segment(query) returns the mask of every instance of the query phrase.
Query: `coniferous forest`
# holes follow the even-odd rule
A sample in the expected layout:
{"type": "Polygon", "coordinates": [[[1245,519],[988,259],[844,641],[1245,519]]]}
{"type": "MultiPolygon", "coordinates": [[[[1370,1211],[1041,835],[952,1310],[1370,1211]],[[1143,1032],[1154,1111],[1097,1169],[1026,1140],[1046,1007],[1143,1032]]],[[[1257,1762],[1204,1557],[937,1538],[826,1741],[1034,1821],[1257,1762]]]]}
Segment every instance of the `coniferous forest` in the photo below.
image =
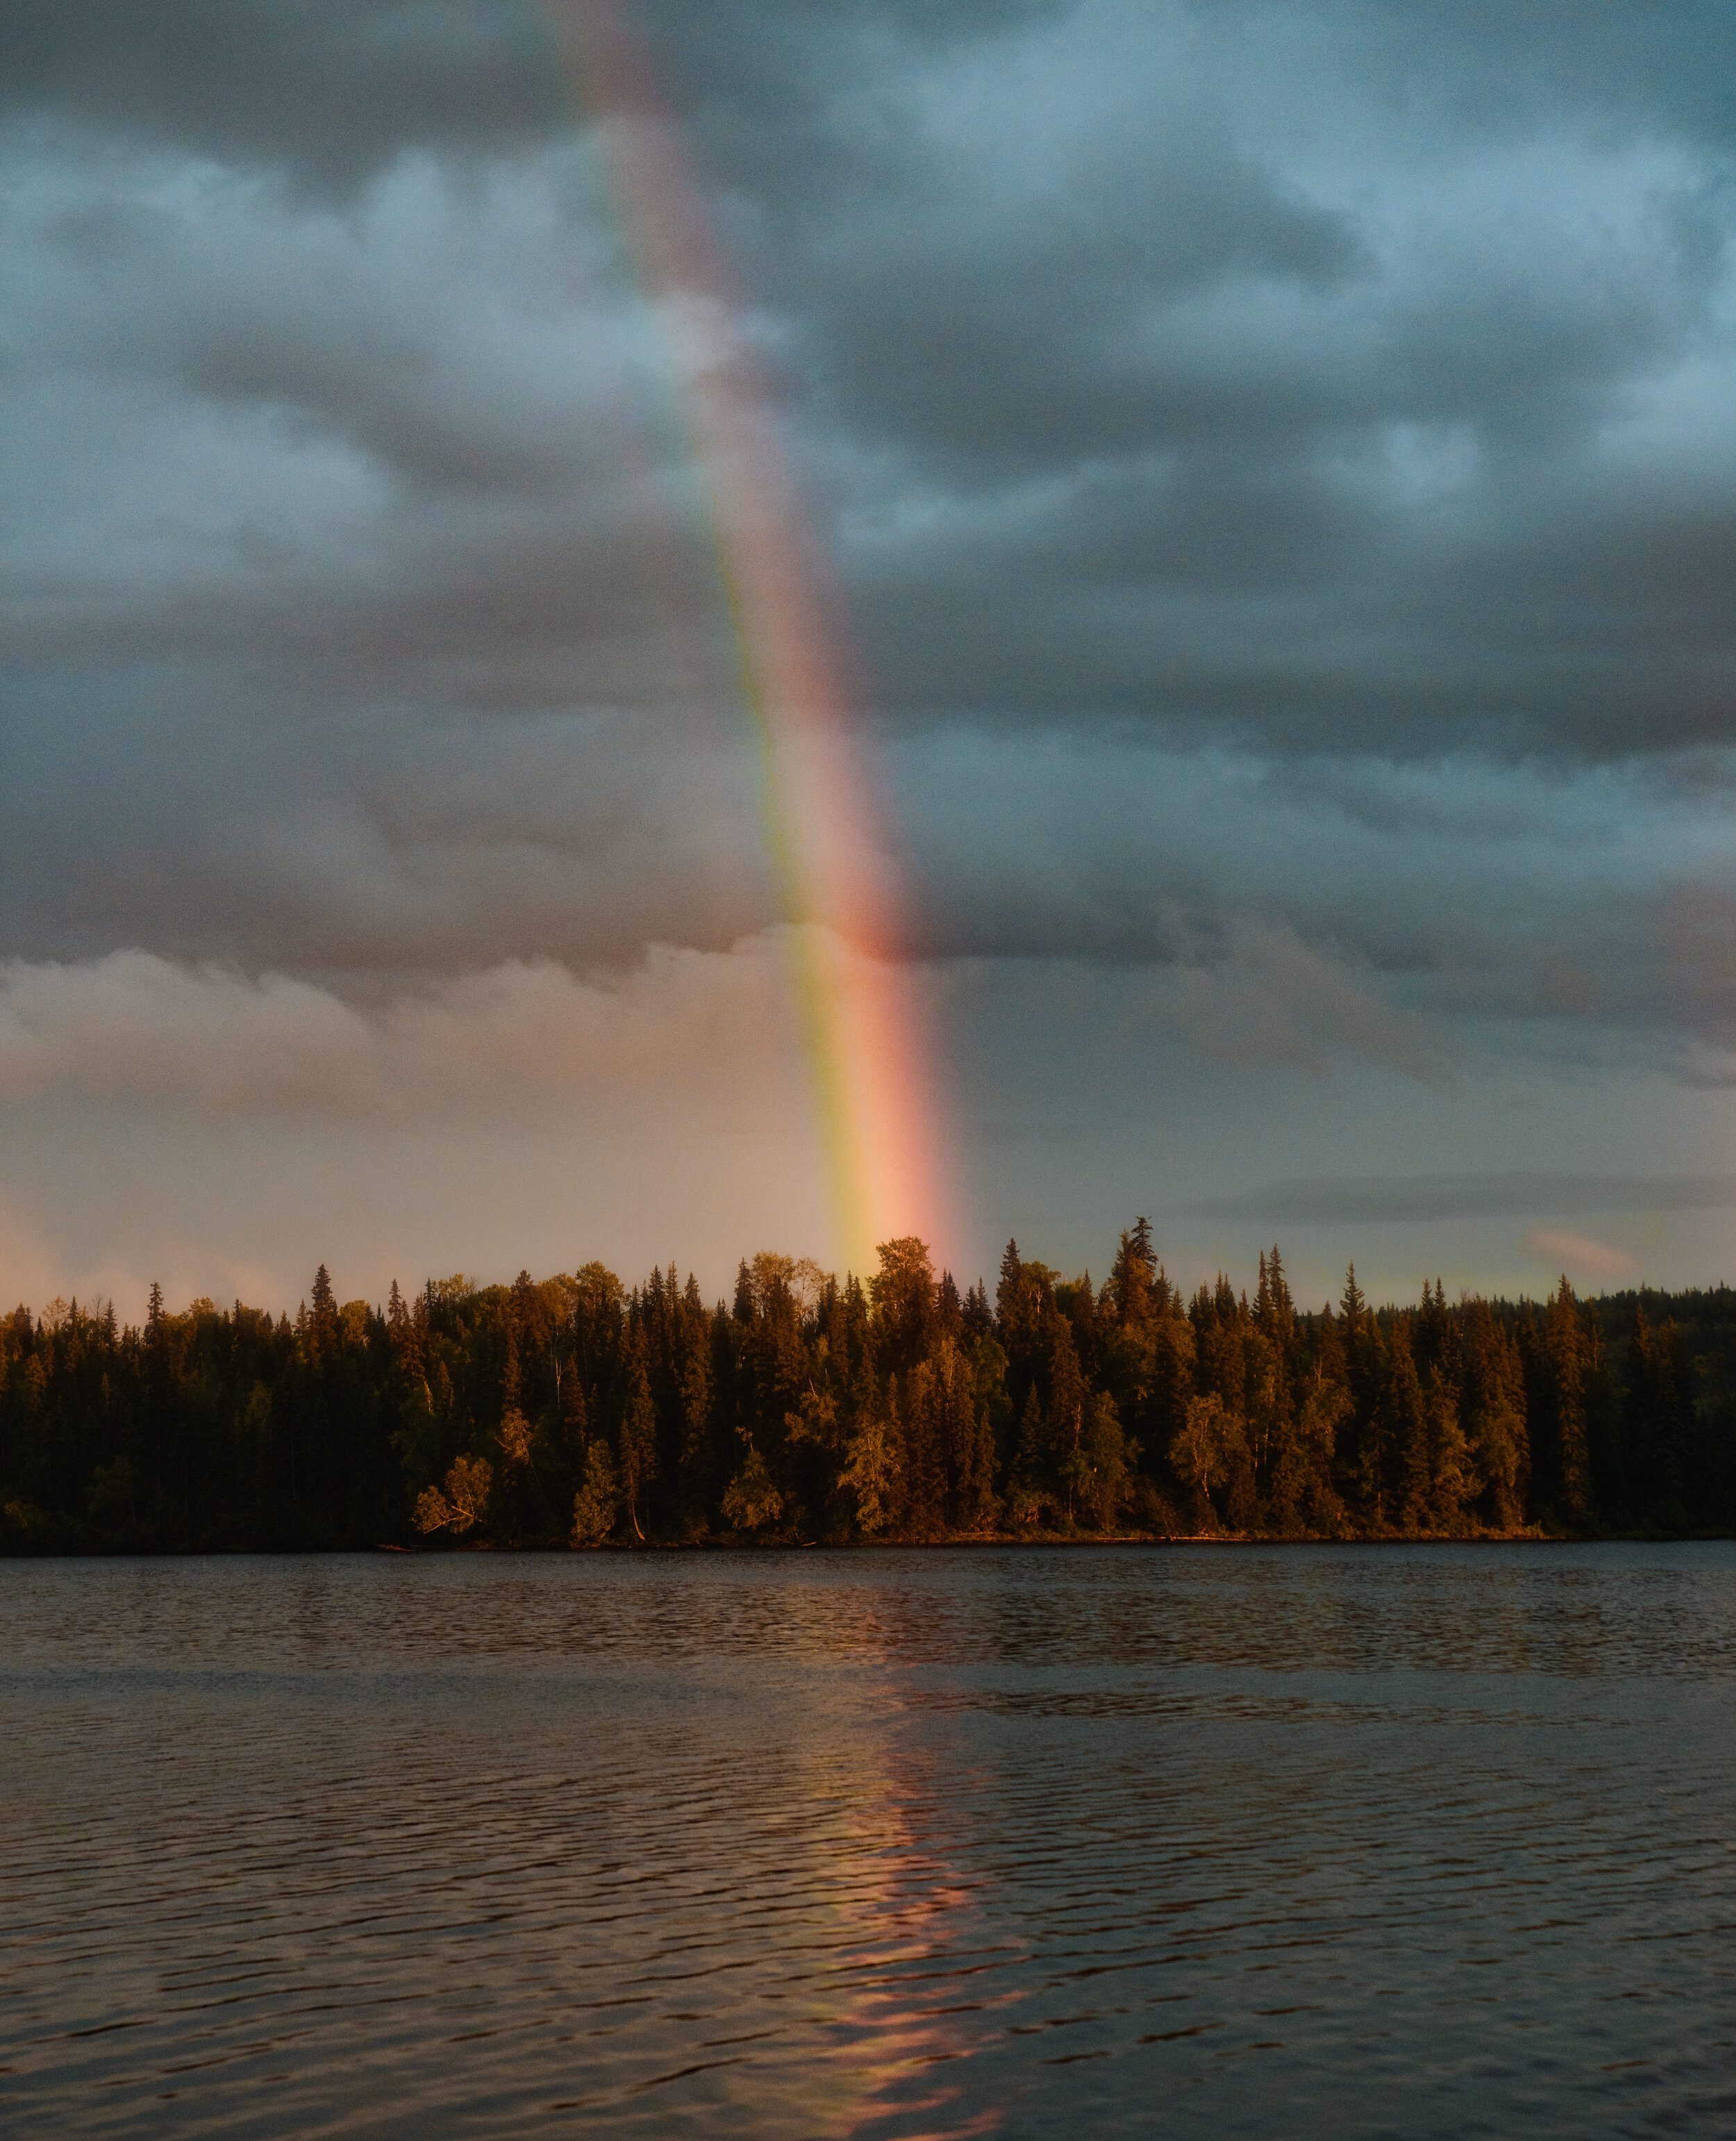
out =
{"type": "Polygon", "coordinates": [[[1144,1219],[1122,1235],[1106,1283],[1063,1277],[1007,1244],[992,1297],[981,1282],[962,1293],[913,1238],[887,1243],[866,1285],[773,1253],[740,1265],[733,1301],[709,1306],[672,1266],[631,1288],[596,1262],[568,1276],[481,1287],[457,1277],[377,1306],[338,1300],[323,1266],[295,1319],[201,1299],[175,1315],[155,1287],[144,1327],[119,1326],[111,1307],[18,1308],[0,1323],[0,1548],[13,1553],[333,1549],[391,1545],[620,1546],[1113,1536],[1359,1538],[1713,1533],[1736,1531],[1736,1297],[1729,1289],[1577,1299],[1564,1277],[1545,1303],[1447,1297],[1435,1282],[1416,1308],[1370,1307],[1350,1272],[1337,1304],[1298,1311],[1276,1248],[1262,1257],[1252,1301],[1223,1279],[1185,1299],[1165,1277],[1144,1219]]]}

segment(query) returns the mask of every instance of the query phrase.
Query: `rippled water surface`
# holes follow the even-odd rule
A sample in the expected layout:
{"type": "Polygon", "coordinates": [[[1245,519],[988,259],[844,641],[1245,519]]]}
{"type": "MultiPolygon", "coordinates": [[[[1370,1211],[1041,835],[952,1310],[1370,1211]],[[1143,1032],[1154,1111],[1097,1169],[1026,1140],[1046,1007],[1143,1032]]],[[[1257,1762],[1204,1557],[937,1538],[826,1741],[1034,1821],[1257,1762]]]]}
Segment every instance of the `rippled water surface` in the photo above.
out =
{"type": "Polygon", "coordinates": [[[706,2136],[1599,2134],[1736,2131],[1736,1548],[1178,1548],[741,1556],[458,1557],[0,1564],[0,2124],[21,2135],[512,2136],[581,2130],[706,2136]]]}

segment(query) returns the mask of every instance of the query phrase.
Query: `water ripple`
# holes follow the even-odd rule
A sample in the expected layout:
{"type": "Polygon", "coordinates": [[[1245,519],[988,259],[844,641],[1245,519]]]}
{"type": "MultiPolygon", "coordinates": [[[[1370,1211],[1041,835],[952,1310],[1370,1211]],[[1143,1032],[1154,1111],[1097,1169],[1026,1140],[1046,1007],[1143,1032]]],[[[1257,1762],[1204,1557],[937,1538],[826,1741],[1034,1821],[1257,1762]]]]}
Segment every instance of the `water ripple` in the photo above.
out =
{"type": "Polygon", "coordinates": [[[1735,1551],[1708,1548],[1293,1549],[1,1564],[0,2117],[32,2136],[465,2136],[579,2132],[794,2136],[1655,2134],[1736,2127],[1735,1551]]]}

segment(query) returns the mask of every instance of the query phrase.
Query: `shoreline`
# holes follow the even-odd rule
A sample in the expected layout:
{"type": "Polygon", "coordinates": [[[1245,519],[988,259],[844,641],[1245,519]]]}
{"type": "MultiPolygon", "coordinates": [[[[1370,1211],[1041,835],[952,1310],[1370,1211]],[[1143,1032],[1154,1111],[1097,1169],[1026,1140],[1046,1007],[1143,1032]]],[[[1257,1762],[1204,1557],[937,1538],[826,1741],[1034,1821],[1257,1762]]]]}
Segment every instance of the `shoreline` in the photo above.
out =
{"type": "Polygon", "coordinates": [[[1550,1548],[1579,1546],[1706,1544],[1736,1539],[1730,1531],[1626,1533],[1544,1533],[1534,1528],[1507,1533],[1384,1534],[1353,1538],[1307,1535],[1117,1533],[1085,1536],[963,1535],[944,1538],[897,1538],[870,1540],[760,1539],[723,1537],[685,1541],[611,1542],[578,1547],[558,1541],[482,1542],[435,1545],[381,1542],[371,1546],[215,1547],[199,1548],[0,1548],[0,1562],[319,1559],[395,1554],[428,1559],[484,1557],[795,1555],[815,1552],[843,1555],[873,1555],[896,1552],[1070,1552],[1123,1548],[1321,1548],[1376,1550],[1410,1547],[1477,1548],[1522,1546],[1550,1548]]]}

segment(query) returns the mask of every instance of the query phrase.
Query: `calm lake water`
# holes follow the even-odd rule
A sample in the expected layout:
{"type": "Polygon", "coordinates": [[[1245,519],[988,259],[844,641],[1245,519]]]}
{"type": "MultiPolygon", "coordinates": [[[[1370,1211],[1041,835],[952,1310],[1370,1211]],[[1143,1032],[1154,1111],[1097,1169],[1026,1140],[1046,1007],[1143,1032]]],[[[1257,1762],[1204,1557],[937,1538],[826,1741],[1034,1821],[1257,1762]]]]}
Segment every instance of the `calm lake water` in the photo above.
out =
{"type": "Polygon", "coordinates": [[[1730,2134],[1736,2120],[1736,1547],[1174,1549],[707,1556],[466,1557],[0,1564],[0,2125],[18,2135],[518,2136],[586,2130],[666,2136],[1730,2134]]]}

